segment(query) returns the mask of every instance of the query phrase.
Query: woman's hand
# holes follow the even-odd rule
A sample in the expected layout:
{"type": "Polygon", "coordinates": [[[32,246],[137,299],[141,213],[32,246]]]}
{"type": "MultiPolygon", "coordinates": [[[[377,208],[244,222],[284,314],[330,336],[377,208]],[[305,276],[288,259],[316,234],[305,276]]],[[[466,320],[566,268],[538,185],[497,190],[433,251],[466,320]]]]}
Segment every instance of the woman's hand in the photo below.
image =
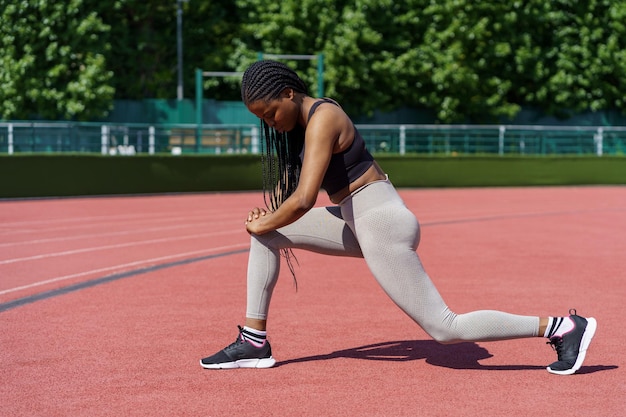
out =
{"type": "Polygon", "coordinates": [[[267,230],[263,230],[262,225],[262,219],[272,213],[262,208],[256,207],[250,211],[247,218],[245,223],[246,229],[249,233],[260,234],[264,233],[267,230]]]}

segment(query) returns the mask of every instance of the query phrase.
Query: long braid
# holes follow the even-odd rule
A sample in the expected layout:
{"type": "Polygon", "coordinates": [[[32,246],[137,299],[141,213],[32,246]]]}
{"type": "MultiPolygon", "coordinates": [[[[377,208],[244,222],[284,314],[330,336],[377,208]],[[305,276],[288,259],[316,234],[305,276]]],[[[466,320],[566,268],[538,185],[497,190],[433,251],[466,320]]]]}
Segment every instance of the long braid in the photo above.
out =
{"type": "MultiPolygon", "coordinates": [[[[262,144],[262,167],[264,202],[268,210],[275,211],[294,192],[298,184],[301,167],[300,155],[304,142],[304,129],[298,126],[288,133],[280,133],[261,120],[262,144]]],[[[295,72],[285,65],[279,62],[266,60],[253,63],[245,72],[242,79],[241,95],[243,102],[247,105],[259,100],[267,102],[278,98],[285,88],[291,88],[297,92],[308,94],[308,89],[306,85],[295,72]]],[[[297,260],[291,249],[282,249],[282,254],[285,258],[297,288],[295,273],[291,259],[297,260]]]]}

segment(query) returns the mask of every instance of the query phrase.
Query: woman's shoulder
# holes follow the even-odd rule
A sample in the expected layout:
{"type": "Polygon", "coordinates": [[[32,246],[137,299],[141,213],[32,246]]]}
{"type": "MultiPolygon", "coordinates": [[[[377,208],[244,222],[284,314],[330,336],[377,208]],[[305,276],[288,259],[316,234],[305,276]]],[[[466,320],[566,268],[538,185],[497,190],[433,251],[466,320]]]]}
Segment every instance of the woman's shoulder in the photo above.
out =
{"type": "Polygon", "coordinates": [[[318,99],[321,101],[333,104],[341,108],[341,105],[335,100],[331,98],[327,97],[322,97],[324,98],[318,99]]]}
{"type": "Polygon", "coordinates": [[[319,124],[341,126],[351,122],[348,116],[340,105],[336,102],[329,99],[319,99],[314,102],[309,111],[309,115],[308,119],[309,125],[314,125],[319,124]]]}
{"type": "MultiPolygon", "coordinates": [[[[354,136],[354,126],[351,120],[339,105],[334,105],[329,102],[317,99],[316,103],[323,103],[318,105],[318,109],[314,112],[315,116],[310,118],[306,128],[306,132],[305,136],[313,140],[319,140],[319,138],[328,139],[334,143],[341,142],[340,148],[344,148],[350,145],[354,136]]],[[[335,151],[339,151],[340,149],[335,149],[335,151]]]]}
{"type": "Polygon", "coordinates": [[[313,98],[312,103],[309,108],[307,121],[313,117],[313,115],[317,113],[320,108],[326,108],[333,107],[341,109],[341,106],[335,100],[328,98],[319,98],[317,99],[313,98]]]}

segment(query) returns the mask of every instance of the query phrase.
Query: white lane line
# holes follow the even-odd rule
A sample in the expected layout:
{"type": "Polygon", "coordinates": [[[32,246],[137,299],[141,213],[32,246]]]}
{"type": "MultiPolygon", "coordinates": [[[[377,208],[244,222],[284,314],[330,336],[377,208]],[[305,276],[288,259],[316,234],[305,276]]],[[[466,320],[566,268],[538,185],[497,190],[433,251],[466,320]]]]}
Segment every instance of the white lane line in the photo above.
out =
{"type": "Polygon", "coordinates": [[[48,284],[88,275],[119,270],[140,265],[155,263],[175,258],[184,257],[217,251],[248,247],[249,243],[238,244],[218,247],[182,253],[143,260],[117,265],[110,267],[96,269],[79,273],[57,277],[29,284],[0,291],[0,295],[7,294],[48,284]]]}
{"type": "MultiPolygon", "coordinates": [[[[4,236],[26,234],[33,233],[37,234],[46,233],[62,230],[64,231],[76,229],[82,229],[97,228],[106,225],[123,226],[127,224],[134,225],[138,225],[144,223],[156,223],[177,222],[181,222],[181,214],[184,214],[184,220],[189,221],[193,219],[198,219],[203,220],[210,219],[213,221],[219,219],[223,220],[230,218],[234,221],[235,220],[230,213],[215,215],[204,214],[200,215],[187,215],[184,213],[180,213],[175,216],[155,217],[143,217],[136,219],[115,220],[111,217],[105,218],[100,218],[99,220],[110,219],[106,221],[94,221],[82,223],[72,221],[72,224],[60,225],[53,227],[48,226],[44,228],[28,229],[21,227],[17,229],[6,229],[7,223],[0,223],[0,235],[4,236]]],[[[245,214],[239,217],[245,218],[245,214]]]]}
{"type": "Polygon", "coordinates": [[[164,217],[167,218],[178,218],[182,215],[202,215],[209,216],[213,213],[198,210],[189,212],[189,211],[182,210],[178,212],[134,213],[111,215],[106,215],[79,217],[65,217],[50,219],[32,220],[28,220],[13,222],[3,222],[3,226],[10,227],[46,224],[71,223],[75,223],[84,221],[89,222],[100,221],[131,220],[135,219],[158,218],[164,217]]]}
{"type": "Polygon", "coordinates": [[[205,237],[237,233],[241,233],[240,229],[227,231],[207,233],[174,237],[166,238],[153,239],[109,245],[58,252],[50,253],[26,257],[1,260],[0,265],[12,264],[13,263],[63,256],[112,249],[149,244],[169,242],[205,237]]]}
{"type": "Polygon", "coordinates": [[[187,224],[180,224],[169,226],[128,230],[94,234],[92,233],[79,235],[59,237],[41,239],[37,239],[26,241],[14,242],[0,243],[0,247],[12,247],[20,245],[25,245],[75,240],[89,238],[99,238],[104,237],[128,235],[142,233],[146,233],[169,230],[182,229],[187,228],[210,227],[214,223],[189,223],[187,224]]]}

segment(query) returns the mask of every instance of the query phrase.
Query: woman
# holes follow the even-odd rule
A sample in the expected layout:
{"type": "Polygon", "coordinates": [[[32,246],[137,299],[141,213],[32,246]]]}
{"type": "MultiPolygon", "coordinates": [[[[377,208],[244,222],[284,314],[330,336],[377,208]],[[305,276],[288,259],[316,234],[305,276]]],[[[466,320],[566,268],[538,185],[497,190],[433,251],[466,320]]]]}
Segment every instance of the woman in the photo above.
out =
{"type": "Polygon", "coordinates": [[[573,310],[568,317],[548,317],[522,316],[496,311],[478,311],[457,315],[449,309],[423,268],[416,251],[420,234],[418,221],[407,208],[384,172],[364,146],[363,140],[348,116],[334,100],[310,98],[306,86],[296,73],[283,64],[275,61],[259,61],[250,66],[242,77],[242,98],[247,108],[261,120],[267,154],[263,160],[264,193],[267,209],[256,207],[249,212],[245,225],[252,238],[248,266],[247,310],[245,324],[234,343],[215,354],[200,361],[203,368],[269,368],[275,364],[266,335],[266,323],[271,295],[278,277],[281,252],[285,257],[292,272],[290,257],[292,247],[330,255],[362,257],[381,286],[394,302],[432,337],[442,343],[469,341],[488,341],[540,336],[548,338],[559,359],[546,368],[550,373],[571,374],[580,368],[597,325],[595,319],[579,317],[573,310]],[[324,189],[336,207],[314,207],[320,188],[324,189]]]}

